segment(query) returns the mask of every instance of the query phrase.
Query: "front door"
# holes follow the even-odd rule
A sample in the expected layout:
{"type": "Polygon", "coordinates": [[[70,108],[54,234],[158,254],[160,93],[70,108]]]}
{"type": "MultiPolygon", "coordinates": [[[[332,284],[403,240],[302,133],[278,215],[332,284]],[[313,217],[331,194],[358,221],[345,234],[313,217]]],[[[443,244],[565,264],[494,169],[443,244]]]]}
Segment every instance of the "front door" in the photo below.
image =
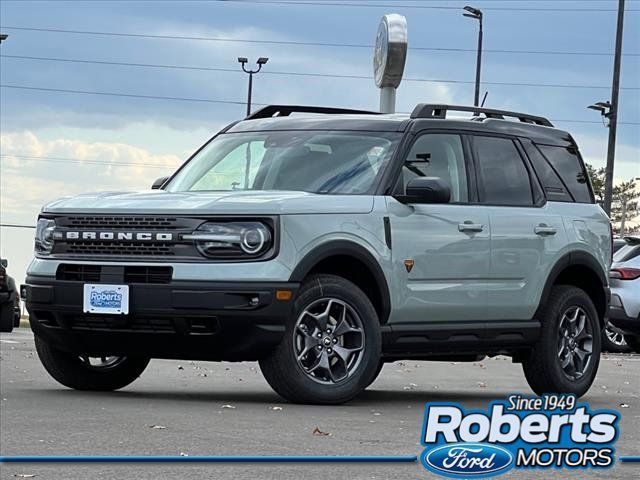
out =
{"type": "Polygon", "coordinates": [[[486,320],[487,294],[486,286],[490,270],[490,224],[487,209],[470,202],[469,173],[462,136],[454,133],[424,133],[417,136],[405,160],[396,189],[403,195],[408,181],[417,176],[439,177],[451,187],[451,201],[446,204],[404,204],[389,196],[387,202],[391,229],[394,293],[394,311],[389,323],[486,320]]]}

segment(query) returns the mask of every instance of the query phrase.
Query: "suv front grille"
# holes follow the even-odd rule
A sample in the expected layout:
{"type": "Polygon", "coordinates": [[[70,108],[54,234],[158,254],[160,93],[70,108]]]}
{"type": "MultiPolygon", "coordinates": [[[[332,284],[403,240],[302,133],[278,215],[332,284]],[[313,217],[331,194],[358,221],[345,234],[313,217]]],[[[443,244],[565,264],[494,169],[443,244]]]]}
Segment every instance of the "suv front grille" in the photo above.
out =
{"type": "Polygon", "coordinates": [[[100,282],[101,266],[95,265],[61,264],[58,268],[56,274],[56,280],[92,282],[100,282]]]}
{"type": "Polygon", "coordinates": [[[158,284],[170,284],[172,277],[172,267],[127,266],[129,267],[125,267],[124,276],[124,280],[126,284],[133,283],[158,284]]]}
{"type": "Polygon", "coordinates": [[[146,230],[150,229],[157,230],[167,230],[179,228],[177,224],[178,219],[174,217],[136,216],[75,216],[73,217],[68,217],[67,226],[72,228],[97,229],[111,229],[115,230],[136,229],[146,230]]]}
{"type": "Polygon", "coordinates": [[[102,258],[111,260],[115,258],[144,258],[151,261],[169,258],[177,260],[202,260],[203,258],[192,241],[182,240],[182,235],[190,234],[206,220],[198,218],[177,216],[127,215],[94,216],[84,215],[63,215],[55,217],[57,238],[54,237],[54,247],[51,255],[57,258],[102,258]],[[73,233],[75,237],[69,237],[69,233],[73,233]]]}
{"type": "Polygon", "coordinates": [[[164,244],[152,243],[140,244],[136,244],[128,242],[114,242],[110,243],[104,242],[89,242],[78,241],[74,242],[70,242],[66,253],[82,255],[105,255],[128,256],[153,255],[172,256],[176,254],[171,247],[164,244]]]}
{"type": "MultiPolygon", "coordinates": [[[[126,266],[122,267],[116,267],[120,272],[114,273],[113,267],[110,267],[109,280],[111,282],[117,281],[127,284],[170,284],[172,279],[173,268],[169,266],[126,266]],[[114,279],[114,275],[119,275],[120,278],[114,279]]],[[[103,266],[99,265],[61,264],[58,268],[56,274],[56,280],[87,282],[100,282],[103,266]]]]}

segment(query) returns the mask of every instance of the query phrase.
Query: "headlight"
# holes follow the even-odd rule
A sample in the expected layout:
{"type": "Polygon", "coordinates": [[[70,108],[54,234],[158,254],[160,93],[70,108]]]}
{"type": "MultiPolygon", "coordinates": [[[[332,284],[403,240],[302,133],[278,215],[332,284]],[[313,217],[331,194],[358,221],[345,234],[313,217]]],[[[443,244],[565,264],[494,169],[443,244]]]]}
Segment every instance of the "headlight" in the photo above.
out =
{"type": "Polygon", "coordinates": [[[243,259],[258,258],[267,252],[273,245],[273,236],[269,226],[261,222],[251,221],[247,222],[208,222],[203,224],[191,234],[183,235],[184,240],[193,240],[201,254],[209,258],[232,259],[243,259]]]}
{"type": "Polygon", "coordinates": [[[40,218],[37,223],[35,238],[35,251],[37,254],[46,255],[50,254],[53,248],[53,232],[55,228],[55,221],[51,219],[40,218]]]}

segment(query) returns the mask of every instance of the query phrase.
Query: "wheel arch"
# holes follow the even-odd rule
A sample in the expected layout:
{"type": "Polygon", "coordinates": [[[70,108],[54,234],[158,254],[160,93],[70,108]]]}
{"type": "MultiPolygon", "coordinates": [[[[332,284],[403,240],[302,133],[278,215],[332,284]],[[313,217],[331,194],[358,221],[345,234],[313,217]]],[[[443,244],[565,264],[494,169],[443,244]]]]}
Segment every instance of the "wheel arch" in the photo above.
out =
{"type": "Polygon", "coordinates": [[[316,247],[302,258],[290,276],[290,282],[302,282],[309,274],[320,273],[326,273],[338,275],[349,280],[361,288],[371,301],[378,314],[381,325],[385,324],[389,317],[391,309],[390,293],[388,283],[382,268],[376,258],[364,247],[349,240],[332,240],[316,247]]]}
{"type": "Polygon", "coordinates": [[[554,285],[572,285],[582,289],[590,296],[596,308],[602,327],[606,316],[609,302],[609,294],[607,276],[598,260],[592,255],[586,252],[578,251],[565,254],[556,262],[547,278],[536,312],[536,318],[547,301],[554,285]]]}

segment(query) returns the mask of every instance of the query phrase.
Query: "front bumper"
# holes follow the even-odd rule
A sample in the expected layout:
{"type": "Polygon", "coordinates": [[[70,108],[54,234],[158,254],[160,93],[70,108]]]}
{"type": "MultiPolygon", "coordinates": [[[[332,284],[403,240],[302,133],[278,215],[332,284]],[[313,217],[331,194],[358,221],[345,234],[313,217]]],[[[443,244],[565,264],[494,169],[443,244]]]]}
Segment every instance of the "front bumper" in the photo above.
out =
{"type": "Polygon", "coordinates": [[[292,307],[292,300],[284,301],[276,299],[276,290],[290,290],[295,295],[300,284],[287,282],[196,282],[174,281],[167,284],[129,284],[129,315],[97,315],[83,312],[83,282],[59,280],[48,277],[28,276],[21,290],[29,315],[30,324],[34,333],[57,348],[76,354],[93,356],[114,355],[131,355],[164,358],[202,360],[256,360],[266,355],[282,338],[292,307]]]}

